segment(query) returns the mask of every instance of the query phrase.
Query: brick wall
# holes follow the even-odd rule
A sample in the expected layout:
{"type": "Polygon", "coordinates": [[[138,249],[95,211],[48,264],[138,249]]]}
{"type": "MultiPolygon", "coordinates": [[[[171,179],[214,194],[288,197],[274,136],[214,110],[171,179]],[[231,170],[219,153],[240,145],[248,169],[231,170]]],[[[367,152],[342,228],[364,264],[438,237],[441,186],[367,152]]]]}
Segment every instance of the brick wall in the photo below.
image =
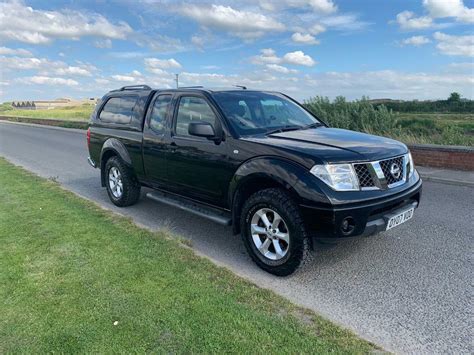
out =
{"type": "Polygon", "coordinates": [[[416,165],[452,169],[459,170],[474,171],[474,147],[453,146],[431,145],[409,145],[409,147],[416,165]]]}

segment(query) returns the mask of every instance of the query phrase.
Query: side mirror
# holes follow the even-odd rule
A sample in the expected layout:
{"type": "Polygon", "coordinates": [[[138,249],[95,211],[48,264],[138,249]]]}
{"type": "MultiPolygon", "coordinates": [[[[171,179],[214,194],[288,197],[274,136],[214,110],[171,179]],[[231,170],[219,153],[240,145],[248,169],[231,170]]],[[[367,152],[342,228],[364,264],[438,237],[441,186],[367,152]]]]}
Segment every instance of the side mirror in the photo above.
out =
{"type": "Polygon", "coordinates": [[[191,135],[200,137],[204,137],[210,139],[215,138],[215,131],[213,127],[209,122],[201,121],[199,122],[190,122],[188,126],[188,133],[191,135]]]}

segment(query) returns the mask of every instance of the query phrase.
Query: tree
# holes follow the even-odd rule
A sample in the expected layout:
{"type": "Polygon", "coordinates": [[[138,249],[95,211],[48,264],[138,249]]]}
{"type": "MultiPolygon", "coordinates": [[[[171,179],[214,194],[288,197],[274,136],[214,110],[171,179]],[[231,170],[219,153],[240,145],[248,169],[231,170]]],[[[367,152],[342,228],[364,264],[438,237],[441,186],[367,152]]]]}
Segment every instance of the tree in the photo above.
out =
{"type": "Polygon", "coordinates": [[[448,97],[448,102],[460,102],[461,100],[461,96],[460,94],[456,92],[452,92],[450,95],[449,99],[448,97]]]}

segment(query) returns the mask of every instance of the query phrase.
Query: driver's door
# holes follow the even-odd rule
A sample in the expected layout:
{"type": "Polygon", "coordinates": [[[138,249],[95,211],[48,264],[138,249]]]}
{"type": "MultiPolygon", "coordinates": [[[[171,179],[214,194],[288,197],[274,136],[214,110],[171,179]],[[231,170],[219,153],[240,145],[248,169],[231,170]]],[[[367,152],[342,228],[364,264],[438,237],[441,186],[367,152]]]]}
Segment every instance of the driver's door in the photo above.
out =
{"type": "Polygon", "coordinates": [[[217,206],[225,206],[227,197],[227,189],[232,176],[232,169],[229,165],[227,146],[225,140],[217,143],[206,138],[191,136],[188,131],[189,122],[205,121],[212,124],[216,132],[222,132],[222,125],[216,110],[211,105],[205,97],[198,94],[183,94],[179,98],[175,109],[170,147],[167,162],[168,181],[176,192],[217,206]]]}

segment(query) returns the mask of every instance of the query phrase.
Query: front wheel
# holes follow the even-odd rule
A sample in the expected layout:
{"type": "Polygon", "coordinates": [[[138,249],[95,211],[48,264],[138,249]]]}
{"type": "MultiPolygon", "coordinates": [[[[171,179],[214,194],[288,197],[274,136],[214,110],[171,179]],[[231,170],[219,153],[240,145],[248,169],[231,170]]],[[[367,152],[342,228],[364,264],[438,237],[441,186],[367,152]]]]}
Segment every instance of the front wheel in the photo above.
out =
{"type": "Polygon", "coordinates": [[[298,207],[289,194],[282,189],[271,188],[255,192],[245,203],[242,211],[241,228],[244,243],[251,257],[261,268],[270,273],[280,276],[286,276],[291,274],[300,266],[309,250],[309,245],[304,226],[298,207]]]}
{"type": "Polygon", "coordinates": [[[114,156],[107,161],[105,165],[105,175],[107,192],[111,201],[116,205],[120,207],[130,206],[136,203],[140,196],[140,186],[132,172],[131,169],[126,166],[119,157],[114,156]]]}

